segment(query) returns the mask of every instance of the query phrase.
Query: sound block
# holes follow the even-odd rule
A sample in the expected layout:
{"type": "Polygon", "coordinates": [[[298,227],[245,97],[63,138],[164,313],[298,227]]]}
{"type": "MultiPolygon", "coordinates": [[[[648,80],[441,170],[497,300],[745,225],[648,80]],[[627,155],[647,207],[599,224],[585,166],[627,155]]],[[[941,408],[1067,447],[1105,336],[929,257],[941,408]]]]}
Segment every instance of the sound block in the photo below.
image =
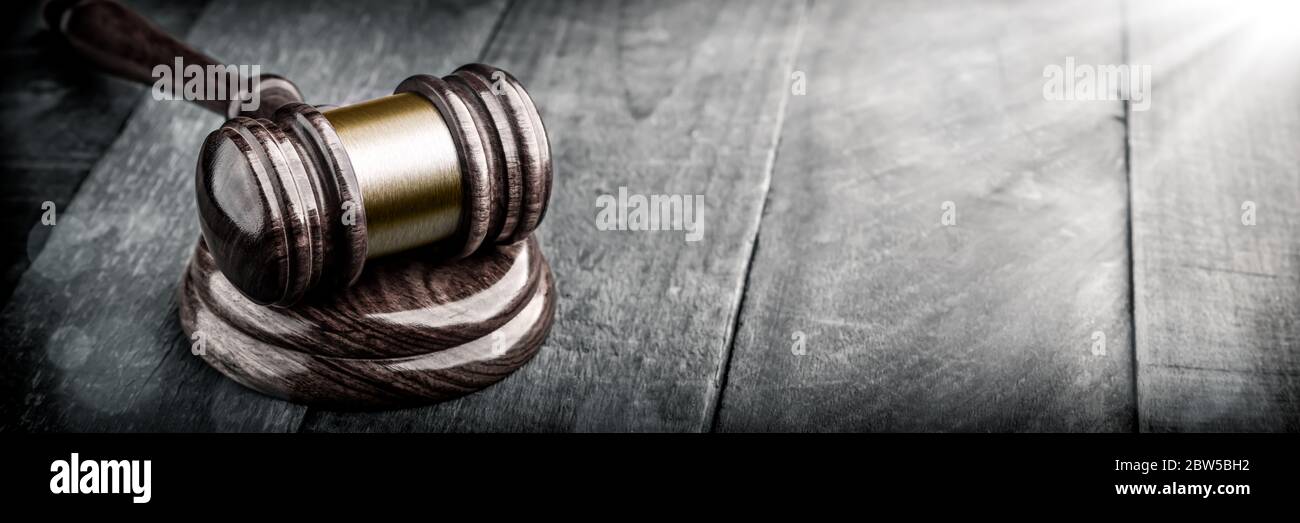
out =
{"type": "Polygon", "coordinates": [[[244,296],[222,275],[203,240],[196,247],[180,286],[180,319],[197,355],[225,376],[262,393],[300,403],[339,409],[372,409],[419,405],[460,396],[496,383],[529,361],[545,341],[554,317],[554,283],[549,266],[532,237],[524,241],[487,250],[467,258],[434,265],[415,251],[369,261],[358,282],[335,295],[310,298],[290,308],[261,307],[244,296]]]}

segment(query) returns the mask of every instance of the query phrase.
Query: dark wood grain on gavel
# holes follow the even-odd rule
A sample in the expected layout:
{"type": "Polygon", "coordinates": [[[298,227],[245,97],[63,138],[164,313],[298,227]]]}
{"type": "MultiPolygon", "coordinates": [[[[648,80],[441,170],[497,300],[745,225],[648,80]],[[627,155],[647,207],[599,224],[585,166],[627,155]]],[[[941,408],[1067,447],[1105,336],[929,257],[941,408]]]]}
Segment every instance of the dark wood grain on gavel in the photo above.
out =
{"type": "Polygon", "coordinates": [[[363,409],[408,406],[454,398],[494,384],[529,362],[541,347],[552,326],[556,299],[552,273],[532,239],[432,269],[408,253],[384,258],[355,285],[335,295],[289,309],[267,308],[250,302],[221,278],[205,245],[199,244],[181,286],[180,321],[188,334],[210,340],[198,355],[230,379],[266,394],[297,402],[337,409],[363,409]]]}
{"type": "Polygon", "coordinates": [[[398,358],[425,354],[461,345],[489,335],[519,313],[536,293],[545,262],[532,239],[480,253],[474,257],[432,265],[417,252],[405,252],[376,261],[355,285],[339,292],[305,300],[290,308],[264,307],[253,304],[219,275],[207,245],[197,247],[186,279],[193,282],[189,287],[187,301],[201,300],[210,312],[257,341],[291,351],[320,356],[347,358],[398,358]]]}
{"type": "MultiPolygon", "coordinates": [[[[290,306],[312,292],[334,292],[357,281],[369,255],[368,209],[361,178],[333,122],[315,106],[292,102],[278,110],[273,120],[235,117],[209,136],[201,151],[196,179],[199,216],[204,236],[221,271],[254,302],[276,306],[290,306]]],[[[417,95],[437,109],[454,145],[459,167],[460,205],[454,233],[422,249],[431,261],[463,258],[496,245],[506,245],[526,239],[540,223],[550,197],[552,173],[549,145],[537,108],[517,80],[501,69],[471,63],[443,78],[417,74],[402,82],[394,93],[417,95]]],[[[412,154],[432,154],[427,151],[408,151],[412,154]]]]}
{"type": "MultiPolygon", "coordinates": [[[[529,361],[545,340],[555,312],[554,280],[532,234],[541,221],[550,198],[552,173],[549,143],[535,104],[514,76],[490,66],[471,63],[442,78],[421,74],[403,80],[391,96],[327,110],[303,102],[296,85],[273,75],[259,75],[253,89],[261,103],[255,113],[238,113],[240,98],[199,104],[230,118],[206,138],[199,151],[195,181],[198,216],[203,235],[189,263],[179,291],[181,324],[206,362],[230,378],[259,391],[300,402],[338,407],[397,406],[450,398],[493,384],[529,361]],[[406,221],[429,225],[402,229],[406,221]]],[[[172,64],[177,56],[189,65],[211,66],[217,62],[172,38],[113,0],[58,0],[46,6],[49,23],[94,64],[132,80],[150,83],[154,66],[172,64]]]]}
{"type": "MultiPolygon", "coordinates": [[[[202,106],[232,118],[208,137],[201,149],[195,181],[201,229],[218,267],[240,291],[259,304],[289,307],[311,293],[332,293],[356,281],[373,250],[366,195],[362,191],[368,173],[358,172],[336,124],[317,107],[305,103],[293,82],[265,73],[253,83],[261,104],[253,113],[239,113],[240,100],[195,100],[202,106]]],[[[504,70],[472,63],[442,78],[426,75],[410,76],[395,91],[419,96],[435,107],[441,119],[428,127],[447,127],[459,168],[460,205],[453,234],[427,239],[424,249],[431,260],[463,258],[493,245],[514,243],[525,239],[540,225],[550,196],[552,172],[549,145],[537,108],[521,84],[504,70]]],[[[218,62],[174,39],[115,0],[56,0],[46,6],[46,21],[94,64],[129,79],[150,84],[154,66],[171,64],[178,56],[188,64],[207,66],[218,62]]],[[[415,202],[408,206],[418,213],[426,203],[415,202]]],[[[415,156],[429,151],[407,151],[415,156]]]]}
{"type": "MultiPolygon", "coordinates": [[[[220,65],[218,61],[184,44],[132,10],[114,0],[52,0],[46,4],[43,13],[47,26],[66,40],[70,47],[81,55],[92,65],[128,80],[148,85],[155,82],[153,71],[157,65],[172,66],[178,57],[186,65],[204,67],[220,65]]],[[[300,92],[294,84],[276,75],[264,74],[258,77],[260,102],[256,110],[241,114],[239,93],[231,89],[225,90],[225,96],[192,100],[197,105],[228,118],[242,114],[258,117],[269,117],[283,104],[303,101],[300,92]]],[[[252,79],[241,81],[236,77],[230,79],[234,85],[247,85],[252,79]]]]}

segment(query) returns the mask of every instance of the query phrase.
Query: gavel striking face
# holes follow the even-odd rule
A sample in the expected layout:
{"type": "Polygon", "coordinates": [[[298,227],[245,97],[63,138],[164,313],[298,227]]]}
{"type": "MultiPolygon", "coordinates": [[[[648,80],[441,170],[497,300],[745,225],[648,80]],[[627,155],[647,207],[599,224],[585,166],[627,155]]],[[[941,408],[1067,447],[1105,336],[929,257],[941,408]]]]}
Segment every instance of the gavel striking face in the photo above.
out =
{"type": "Polygon", "coordinates": [[[196,176],[198,210],[204,239],[221,271],[236,288],[257,303],[288,307],[316,289],[337,289],[355,282],[368,259],[414,248],[424,248],[432,258],[462,258],[489,246],[522,241],[539,225],[549,200],[552,173],[549,147],[544,126],[530,97],[512,75],[491,67],[472,63],[442,78],[418,74],[403,81],[393,95],[347,106],[325,109],[292,100],[301,99],[293,85],[277,77],[264,76],[263,104],[281,102],[269,118],[236,116],[208,136],[201,149],[196,176]]]}

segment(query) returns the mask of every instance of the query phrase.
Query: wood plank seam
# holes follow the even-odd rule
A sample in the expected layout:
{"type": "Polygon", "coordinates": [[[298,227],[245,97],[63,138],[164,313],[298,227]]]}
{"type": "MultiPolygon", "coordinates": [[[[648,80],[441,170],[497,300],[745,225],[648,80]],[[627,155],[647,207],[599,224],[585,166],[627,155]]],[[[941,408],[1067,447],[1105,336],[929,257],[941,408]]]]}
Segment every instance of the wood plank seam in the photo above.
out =
{"type": "MultiPolygon", "coordinates": [[[[1126,183],[1127,209],[1126,231],[1128,259],[1128,288],[1129,292],[1128,309],[1130,325],[1129,336],[1129,345],[1132,352],[1131,364],[1132,372],[1131,381],[1133,400],[1133,421],[1132,432],[1136,433],[1141,432],[1140,415],[1140,390],[1138,383],[1139,361],[1138,363],[1136,298],[1133,221],[1132,137],[1131,130],[1132,100],[1123,100],[1124,129],[1124,166],[1126,183]]],[[[1126,0],[1120,3],[1121,62],[1127,64],[1131,62],[1129,10],[1130,1],[1126,0]]]]}
{"type": "Polygon", "coordinates": [[[1121,62],[1115,4],[1100,11],[1084,2],[1046,10],[1027,2],[1011,2],[993,12],[957,2],[921,7],[898,2],[884,7],[815,2],[797,65],[819,81],[820,96],[792,100],[758,241],[726,380],[716,431],[893,430],[897,431],[1132,430],[1129,332],[1127,254],[1124,228],[1127,218],[1122,104],[1046,104],[1038,78],[1046,65],[1074,55],[1103,65],[1121,62]],[[944,199],[966,202],[968,220],[952,229],[929,217],[944,199]],[[1087,29],[1048,37],[1031,26],[1081,22],[1087,29]],[[1111,335],[1112,351],[1100,354],[1083,342],[1098,331],[1111,335]],[[825,339],[817,351],[801,351],[797,342],[802,337],[825,339]],[[936,39],[919,28],[949,25],[955,29],[936,39]],[[1000,20],[993,25],[965,23],[984,13],[1000,20]]]}
{"type": "Polygon", "coordinates": [[[304,431],[656,431],[699,432],[709,427],[703,416],[715,395],[715,379],[743,276],[751,237],[764,196],[761,190],[779,105],[788,80],[782,76],[789,50],[794,44],[803,3],[782,1],[710,6],[690,2],[656,3],[518,3],[485,60],[511,68],[532,86],[551,130],[560,177],[548,222],[539,236],[557,270],[562,299],[553,333],[536,360],[507,381],[459,400],[418,409],[372,413],[316,412],[304,431]],[[689,243],[665,235],[592,233],[591,197],[616,191],[621,185],[645,193],[706,193],[719,210],[710,216],[707,242],[689,243]]]}
{"type": "Polygon", "coordinates": [[[741,280],[741,289],[732,307],[732,314],[729,330],[724,341],[724,353],[714,379],[713,396],[706,404],[706,410],[702,419],[707,423],[700,431],[716,432],[720,412],[736,342],[751,276],[752,270],[759,246],[759,238],[763,221],[770,200],[772,176],[777,162],[789,99],[792,94],[788,81],[793,75],[795,64],[801,51],[808,20],[808,12],[811,7],[812,0],[806,0],[802,5],[794,43],[791,47],[790,54],[785,71],[786,84],[780,104],[777,111],[778,117],[774,125],[772,147],[764,166],[763,199],[758,210],[757,222],[750,240],[750,249],[741,280]]]}
{"type": "Polygon", "coordinates": [[[477,55],[476,60],[481,61],[485,60],[491,47],[497,40],[497,38],[505,24],[508,15],[514,8],[516,4],[516,0],[506,0],[506,4],[494,24],[488,36],[485,40],[477,55]]]}

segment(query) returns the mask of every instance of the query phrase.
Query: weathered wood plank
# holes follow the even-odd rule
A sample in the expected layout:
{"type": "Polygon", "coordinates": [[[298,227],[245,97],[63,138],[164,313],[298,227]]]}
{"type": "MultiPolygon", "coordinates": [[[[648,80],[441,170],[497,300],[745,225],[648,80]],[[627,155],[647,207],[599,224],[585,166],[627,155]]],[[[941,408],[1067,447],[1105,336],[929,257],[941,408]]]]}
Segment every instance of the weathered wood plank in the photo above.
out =
{"type": "MultiPolygon", "coordinates": [[[[42,250],[50,229],[39,224],[43,202],[52,201],[58,210],[66,207],[82,180],[120,132],[123,123],[142,98],[146,88],[100,75],[87,75],[78,58],[44,29],[40,14],[41,2],[30,2],[8,21],[16,26],[6,34],[3,50],[6,74],[0,77],[0,155],[0,263],[0,306],[7,301],[13,288],[33,257],[42,250]]],[[[179,35],[186,34],[206,0],[129,0],[125,3],[155,21],[160,27],[179,35]]]]}
{"type": "MultiPolygon", "coordinates": [[[[192,180],[196,147],[220,119],[180,102],[149,102],[138,111],[61,215],[46,247],[19,284],[1,320],[7,345],[0,361],[7,393],[0,402],[2,429],[31,430],[120,431],[295,430],[305,408],[258,395],[227,380],[189,354],[190,344],[177,325],[176,285],[198,234],[192,180]]],[[[405,77],[418,72],[443,73],[474,59],[487,42],[505,4],[389,2],[382,11],[360,3],[342,1],[314,3],[310,9],[290,9],[275,3],[228,1],[212,3],[189,36],[195,46],[234,63],[257,64],[296,80],[310,100],[320,103],[345,103],[387,94],[405,77]]]]}
{"type": "Polygon", "coordinates": [[[368,414],[311,412],[305,430],[604,430],[631,431],[707,429],[768,177],[788,71],[804,7],[801,2],[592,2],[519,2],[512,9],[483,61],[511,70],[531,91],[548,126],[555,165],[555,191],[539,237],[556,275],[560,297],[552,335],[533,362],[502,383],[457,401],[427,408],[368,414]],[[597,196],[617,193],[620,186],[639,194],[705,194],[704,240],[688,244],[682,232],[597,231],[594,221],[597,196]]]}
{"type": "Polygon", "coordinates": [[[1134,270],[1140,428],[1145,431],[1300,431],[1300,241],[1300,34],[1282,13],[1244,11],[1240,2],[1135,2],[1131,38],[1134,61],[1153,66],[1152,107],[1132,116],[1134,270]],[[1253,227],[1242,220],[1252,206],[1255,214],[1253,227]]]}
{"type": "Polygon", "coordinates": [[[795,68],[806,73],[807,95],[791,98],[717,425],[718,430],[1019,431],[1027,430],[1130,431],[1134,426],[1123,105],[1119,102],[1046,101],[1043,68],[1072,57],[1080,64],[1120,64],[1123,60],[1119,2],[943,1],[939,2],[816,2],[795,68]],[[955,203],[956,225],[941,226],[945,202],[955,203]],[[1094,332],[1105,334],[1105,355],[1092,354],[1094,332]],[[806,355],[793,354],[800,334],[806,355]]]}

